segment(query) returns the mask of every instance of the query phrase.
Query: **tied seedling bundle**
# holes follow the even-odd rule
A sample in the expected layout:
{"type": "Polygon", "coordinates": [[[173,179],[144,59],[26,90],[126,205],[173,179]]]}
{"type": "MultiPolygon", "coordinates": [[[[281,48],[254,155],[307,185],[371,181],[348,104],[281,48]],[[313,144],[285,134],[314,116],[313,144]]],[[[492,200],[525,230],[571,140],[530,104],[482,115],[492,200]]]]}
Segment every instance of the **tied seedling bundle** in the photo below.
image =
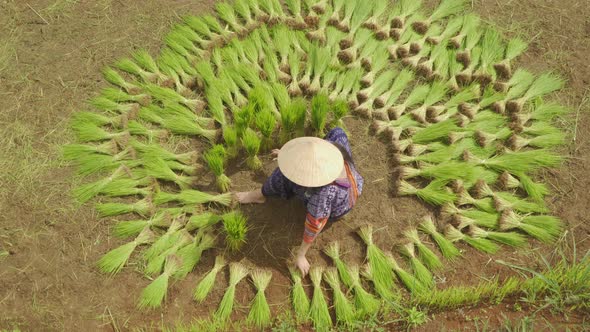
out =
{"type": "Polygon", "coordinates": [[[225,292],[223,297],[215,314],[215,318],[221,321],[227,321],[230,317],[233,310],[235,294],[236,288],[238,283],[248,275],[248,269],[240,263],[237,262],[229,264],[229,285],[225,292]]]}
{"type": "Polygon", "coordinates": [[[270,282],[273,274],[269,271],[259,270],[255,270],[250,275],[251,279],[257,290],[254,300],[252,302],[249,314],[247,320],[249,323],[255,325],[257,328],[262,329],[268,326],[271,322],[270,309],[266,299],[265,293],[264,293],[270,282]]]}

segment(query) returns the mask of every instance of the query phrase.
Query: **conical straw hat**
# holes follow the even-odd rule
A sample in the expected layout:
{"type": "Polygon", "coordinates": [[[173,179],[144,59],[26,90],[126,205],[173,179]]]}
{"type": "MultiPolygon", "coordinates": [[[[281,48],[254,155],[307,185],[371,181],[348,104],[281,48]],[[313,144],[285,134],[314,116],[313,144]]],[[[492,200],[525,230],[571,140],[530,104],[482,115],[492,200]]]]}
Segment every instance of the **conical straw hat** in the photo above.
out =
{"type": "Polygon", "coordinates": [[[300,137],[287,142],[281,149],[278,155],[278,164],[281,171],[288,179],[297,184],[306,187],[318,187],[326,185],[337,179],[340,175],[344,167],[344,160],[342,154],[338,148],[332,144],[322,139],[314,137],[300,137]]]}

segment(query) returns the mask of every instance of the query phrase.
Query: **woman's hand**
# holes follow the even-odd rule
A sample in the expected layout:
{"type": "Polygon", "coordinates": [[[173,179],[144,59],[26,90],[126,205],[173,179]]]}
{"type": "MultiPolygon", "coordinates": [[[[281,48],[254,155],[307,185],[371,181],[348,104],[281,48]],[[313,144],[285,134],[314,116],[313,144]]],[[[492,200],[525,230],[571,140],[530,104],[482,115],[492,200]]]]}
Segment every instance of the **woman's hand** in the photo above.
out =
{"type": "Polygon", "coordinates": [[[295,259],[295,264],[300,271],[301,271],[302,277],[305,277],[308,273],[310,269],[310,264],[305,255],[297,255],[297,257],[295,259]]]}
{"type": "Polygon", "coordinates": [[[271,155],[274,161],[275,160],[278,158],[278,157],[280,150],[281,149],[274,149],[271,151],[271,155]]]}

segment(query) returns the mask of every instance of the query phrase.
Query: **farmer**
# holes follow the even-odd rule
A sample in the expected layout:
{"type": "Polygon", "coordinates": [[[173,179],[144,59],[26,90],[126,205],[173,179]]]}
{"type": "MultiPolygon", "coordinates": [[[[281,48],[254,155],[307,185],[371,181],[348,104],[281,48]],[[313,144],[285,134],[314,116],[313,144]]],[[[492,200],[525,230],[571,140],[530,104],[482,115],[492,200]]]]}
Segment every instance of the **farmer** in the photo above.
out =
{"type": "Polygon", "coordinates": [[[279,150],[273,150],[273,154],[278,160],[278,167],[266,181],[260,190],[236,193],[237,200],[241,203],[265,203],[266,197],[277,196],[286,199],[295,196],[302,200],[306,206],[305,226],[302,243],[295,255],[295,263],[305,277],[311,266],[305,256],[315,238],[328,222],[335,221],[347,214],[353,207],[362,191],[363,179],[356,169],[352,160],[351,151],[346,133],[340,128],[335,128],[326,135],[324,140],[314,137],[299,137],[288,142],[279,150]]]}

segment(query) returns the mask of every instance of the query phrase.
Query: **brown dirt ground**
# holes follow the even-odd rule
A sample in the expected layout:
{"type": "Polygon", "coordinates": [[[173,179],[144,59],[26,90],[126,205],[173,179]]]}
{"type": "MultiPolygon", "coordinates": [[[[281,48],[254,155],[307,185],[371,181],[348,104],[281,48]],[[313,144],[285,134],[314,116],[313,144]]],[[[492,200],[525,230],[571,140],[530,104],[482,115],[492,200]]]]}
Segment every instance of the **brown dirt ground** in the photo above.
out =
{"type": "MultiPolygon", "coordinates": [[[[112,279],[98,273],[94,264],[100,256],[121,242],[109,236],[109,222],[98,219],[91,205],[77,206],[70,200],[73,170],[59,162],[59,145],[72,140],[66,129],[68,119],[73,112],[86,108],[85,101],[105,85],[99,72],[102,67],[138,48],[146,48],[155,54],[170,24],[186,13],[198,14],[210,10],[214,0],[202,1],[38,0],[32,1],[2,0],[0,4],[0,165],[0,249],[10,253],[0,261],[0,329],[16,327],[31,331],[76,330],[128,330],[139,327],[149,328],[189,321],[215,309],[224,287],[217,287],[203,307],[192,303],[190,293],[200,275],[212,265],[214,254],[205,255],[196,272],[183,281],[172,284],[164,309],[145,313],[135,309],[136,297],[149,281],[132,265],[112,279]]],[[[587,189],[590,185],[588,160],[590,156],[589,82],[590,78],[590,8],[583,0],[503,0],[491,1],[475,0],[474,10],[510,34],[521,34],[531,41],[531,47],[519,64],[536,71],[555,70],[568,79],[567,87],[555,97],[576,111],[564,125],[572,134],[573,143],[562,151],[571,158],[561,168],[540,174],[554,188],[550,203],[555,214],[563,219],[576,240],[578,252],[586,252],[590,246],[590,221],[586,211],[590,202],[587,189]]],[[[366,181],[366,187],[358,206],[346,219],[326,229],[317,241],[309,257],[314,264],[329,264],[328,260],[317,250],[336,238],[341,241],[346,261],[360,261],[363,247],[353,231],[361,224],[369,221],[378,231],[376,238],[378,245],[389,249],[400,243],[403,231],[429,210],[414,198],[392,198],[391,183],[392,167],[384,145],[366,132],[364,120],[347,119],[355,160],[366,181]]],[[[288,284],[284,262],[290,256],[289,250],[300,242],[303,208],[298,202],[272,200],[267,205],[244,207],[252,223],[248,244],[243,253],[252,263],[276,270],[267,298],[277,313],[287,304],[288,284]]],[[[503,279],[514,272],[492,261],[497,257],[519,265],[539,268],[538,254],[550,255],[553,249],[532,242],[530,247],[516,251],[505,248],[496,256],[488,256],[468,249],[463,260],[447,266],[438,281],[442,286],[476,282],[499,274],[503,279]]],[[[532,313],[529,309],[517,313],[510,304],[435,313],[423,330],[474,330],[478,321],[488,321],[492,328],[501,326],[505,315],[512,320],[532,313]]],[[[237,172],[232,175],[236,190],[247,190],[259,186],[265,176],[237,172]]],[[[238,309],[244,312],[254,290],[242,282],[237,293],[238,309]]],[[[569,326],[564,317],[555,317],[543,312],[539,313],[561,329],[569,326]]],[[[265,174],[275,166],[266,158],[265,174]]],[[[582,318],[574,315],[569,320],[579,323],[582,318]]]]}

